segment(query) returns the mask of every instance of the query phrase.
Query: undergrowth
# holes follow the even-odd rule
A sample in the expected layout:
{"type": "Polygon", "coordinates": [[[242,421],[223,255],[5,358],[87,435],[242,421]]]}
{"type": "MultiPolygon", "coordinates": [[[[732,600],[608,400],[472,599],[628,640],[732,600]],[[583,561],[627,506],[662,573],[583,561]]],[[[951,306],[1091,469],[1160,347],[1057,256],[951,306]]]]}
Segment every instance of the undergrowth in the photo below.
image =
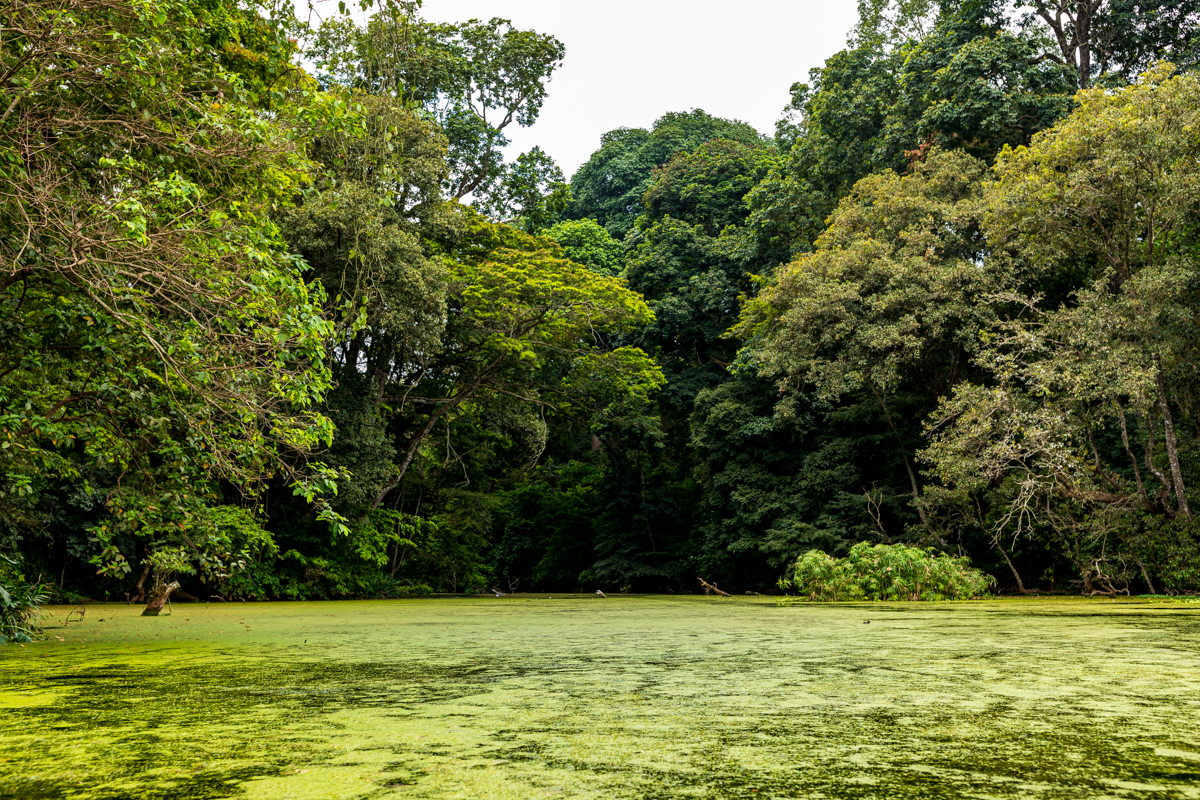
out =
{"type": "Polygon", "coordinates": [[[798,599],[817,601],[927,601],[973,599],[986,596],[996,579],[970,565],[969,559],[949,555],[933,549],[902,545],[871,545],[865,542],[854,545],[846,558],[837,558],[819,550],[811,550],[799,558],[780,582],[780,587],[797,593],[780,598],[780,604],[788,604],[798,599]]]}

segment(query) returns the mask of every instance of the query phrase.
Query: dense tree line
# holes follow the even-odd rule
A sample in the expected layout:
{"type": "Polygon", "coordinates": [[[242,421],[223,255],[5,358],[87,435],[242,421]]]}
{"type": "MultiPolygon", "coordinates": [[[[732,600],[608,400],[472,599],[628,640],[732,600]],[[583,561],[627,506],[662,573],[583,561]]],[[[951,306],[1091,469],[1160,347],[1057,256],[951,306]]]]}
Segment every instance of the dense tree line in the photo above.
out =
{"type": "Polygon", "coordinates": [[[556,38],[495,20],[432,25],[406,4],[382,7],[362,26],[340,16],[311,27],[280,10],[217,0],[7,0],[0,52],[0,556],[6,586],[40,583],[58,599],[85,596],[161,601],[171,593],[295,599],[523,589],[693,591],[698,576],[732,591],[771,591],[806,552],[845,556],[866,543],[927,545],[985,568],[1006,588],[1099,592],[1200,590],[1200,534],[1193,512],[1200,457],[1197,357],[1198,226],[1200,4],[1081,0],[1003,4],[986,0],[864,0],[846,48],[797,85],[773,137],[698,110],[665,113],[651,129],[614,129],[570,182],[539,147],[505,162],[509,127],[534,125],[565,48],[556,38]]]}

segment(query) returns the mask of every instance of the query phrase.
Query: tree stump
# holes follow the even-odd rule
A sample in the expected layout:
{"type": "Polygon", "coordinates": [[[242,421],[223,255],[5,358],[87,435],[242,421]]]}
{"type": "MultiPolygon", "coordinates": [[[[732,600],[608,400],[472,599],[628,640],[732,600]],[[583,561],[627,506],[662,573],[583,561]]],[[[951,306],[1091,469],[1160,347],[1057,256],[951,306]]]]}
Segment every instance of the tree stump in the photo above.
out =
{"type": "Polygon", "coordinates": [[[141,616],[158,616],[167,602],[171,594],[180,587],[179,582],[173,581],[164,587],[160,593],[151,598],[141,616]]]}

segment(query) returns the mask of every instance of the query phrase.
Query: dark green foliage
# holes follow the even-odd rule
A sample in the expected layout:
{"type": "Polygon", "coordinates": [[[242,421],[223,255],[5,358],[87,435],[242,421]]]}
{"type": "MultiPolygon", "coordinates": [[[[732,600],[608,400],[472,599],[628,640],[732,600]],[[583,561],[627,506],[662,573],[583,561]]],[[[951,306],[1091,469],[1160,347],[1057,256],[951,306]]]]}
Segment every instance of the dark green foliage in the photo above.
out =
{"type": "Polygon", "coordinates": [[[593,591],[604,586],[588,572],[596,560],[596,526],[606,511],[600,453],[594,453],[561,464],[549,461],[527,476],[526,481],[505,493],[497,514],[497,539],[492,554],[492,570],[498,587],[505,592],[520,590],[572,590],[593,591]]]}
{"type": "Polygon", "coordinates": [[[644,195],[654,181],[653,169],[666,164],[678,153],[689,153],[704,143],[717,139],[727,139],[749,145],[760,145],[764,138],[748,124],[713,117],[696,108],[690,112],[669,113],[657,120],[652,130],[620,128],[602,136],[600,149],[571,178],[572,202],[566,215],[573,219],[592,218],[605,227],[614,238],[623,239],[642,210],[644,195]]]}
{"type": "MultiPolygon", "coordinates": [[[[66,16],[44,0],[7,0],[21,26],[0,28],[0,63],[14,78],[0,88],[0,265],[0,546],[57,599],[158,595],[178,581],[186,592],[228,598],[340,598],[496,591],[694,591],[697,576],[731,591],[773,591],[785,569],[805,596],[826,599],[977,597],[990,583],[962,555],[1016,589],[1191,592],[1200,589],[1197,327],[1196,80],[1162,65],[1122,89],[1160,55],[1197,63],[1197,3],[955,0],[864,0],[848,45],[798,85],[772,142],[745,124],[696,111],[664,114],[651,129],[614,129],[570,182],[538,146],[505,164],[509,126],[534,124],[565,51],[558,39],[497,20],[429,24],[406,1],[380,10],[363,26],[335,17],[314,31],[223,2],[76,0],[66,16]],[[313,79],[298,68],[292,35],[300,29],[313,79]]],[[[26,624],[41,592],[7,566],[0,570],[3,636],[26,624]]]]}
{"type": "MultiPolygon", "coordinates": [[[[1026,145],[1034,133],[1051,126],[1069,112],[1074,88],[1070,71],[1049,61],[1037,62],[1036,45],[1005,31],[974,38],[959,47],[949,62],[933,73],[920,98],[923,107],[916,125],[920,146],[954,147],[991,162],[1003,147],[1026,145]]],[[[908,124],[907,120],[899,119],[893,125],[908,124]]]]}
{"type": "Polygon", "coordinates": [[[682,409],[688,408],[699,390],[723,380],[726,366],[733,360],[737,345],[723,336],[736,319],[739,295],[749,287],[744,262],[724,252],[729,239],[716,239],[705,234],[702,228],[667,217],[638,234],[636,247],[628,253],[625,274],[631,287],[647,298],[655,312],[655,322],[639,334],[638,345],[656,356],[670,378],[665,400],[682,409]]]}
{"type": "Polygon", "coordinates": [[[660,407],[629,408],[629,413],[598,430],[607,457],[607,469],[602,487],[605,514],[597,521],[596,559],[588,576],[603,587],[631,586],[634,591],[680,590],[690,570],[686,547],[694,526],[694,508],[698,487],[690,472],[688,454],[676,443],[687,434],[671,414],[660,407]]]}
{"type": "Polygon", "coordinates": [[[1072,70],[1040,57],[1041,38],[1008,33],[1000,8],[993,2],[947,4],[926,35],[902,39],[885,49],[871,36],[836,54],[810,75],[810,83],[792,85],[793,98],[776,132],[781,148],[790,148],[786,159],[750,194],[751,224],[759,236],[785,253],[809,250],[837,203],[861,177],[884,170],[904,171],[933,147],[961,148],[975,156],[990,161],[1006,145],[1019,146],[1067,113],[1075,87],[1072,70]]]}
{"type": "Polygon", "coordinates": [[[669,162],[653,171],[651,185],[642,198],[646,217],[652,221],[669,217],[699,226],[707,236],[716,237],[728,226],[742,224],[747,214],[742,198],[762,179],[777,160],[775,148],[762,144],[751,144],[729,139],[716,139],[705,143],[689,153],[677,153],[669,162]]]}
{"type": "Polygon", "coordinates": [[[1195,593],[1200,585],[1200,526],[1195,521],[1142,518],[1125,532],[1123,544],[1131,551],[1132,559],[1125,567],[1131,574],[1127,578],[1135,581],[1154,575],[1156,582],[1147,582],[1147,587],[1151,592],[1172,594],[1195,593]]]}
{"type": "Polygon", "coordinates": [[[1184,69],[1193,68],[1200,60],[1200,3],[1195,0],[1109,0],[1104,4],[1102,15],[1093,25],[1092,35],[1096,73],[1100,80],[1109,83],[1128,83],[1159,60],[1167,60],[1184,69]]]}
{"type": "Polygon", "coordinates": [[[509,221],[528,233],[535,234],[558,221],[570,200],[570,191],[562,172],[540,148],[535,147],[528,152],[521,154],[508,168],[496,189],[477,205],[481,209],[495,218],[509,221]]]}

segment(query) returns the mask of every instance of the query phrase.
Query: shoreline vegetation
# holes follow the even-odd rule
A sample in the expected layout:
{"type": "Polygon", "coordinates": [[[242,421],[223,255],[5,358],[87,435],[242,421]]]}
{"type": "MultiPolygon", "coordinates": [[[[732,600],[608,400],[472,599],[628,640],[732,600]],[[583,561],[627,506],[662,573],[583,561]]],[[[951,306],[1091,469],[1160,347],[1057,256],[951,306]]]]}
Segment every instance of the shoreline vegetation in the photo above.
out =
{"type": "Polygon", "coordinates": [[[1200,205],[1200,2],[864,0],[844,48],[807,76],[759,76],[792,88],[773,133],[696,109],[666,109],[650,128],[613,127],[571,177],[539,146],[514,156],[507,148],[517,128],[535,127],[570,43],[500,18],[434,23],[407,1],[301,22],[290,7],[240,0],[0,0],[0,371],[0,642],[30,643],[44,603],[124,599],[154,617],[186,598],[229,602],[443,596],[716,594],[791,603],[859,600],[936,601],[1006,595],[1193,596],[1200,591],[1200,205]]]}

